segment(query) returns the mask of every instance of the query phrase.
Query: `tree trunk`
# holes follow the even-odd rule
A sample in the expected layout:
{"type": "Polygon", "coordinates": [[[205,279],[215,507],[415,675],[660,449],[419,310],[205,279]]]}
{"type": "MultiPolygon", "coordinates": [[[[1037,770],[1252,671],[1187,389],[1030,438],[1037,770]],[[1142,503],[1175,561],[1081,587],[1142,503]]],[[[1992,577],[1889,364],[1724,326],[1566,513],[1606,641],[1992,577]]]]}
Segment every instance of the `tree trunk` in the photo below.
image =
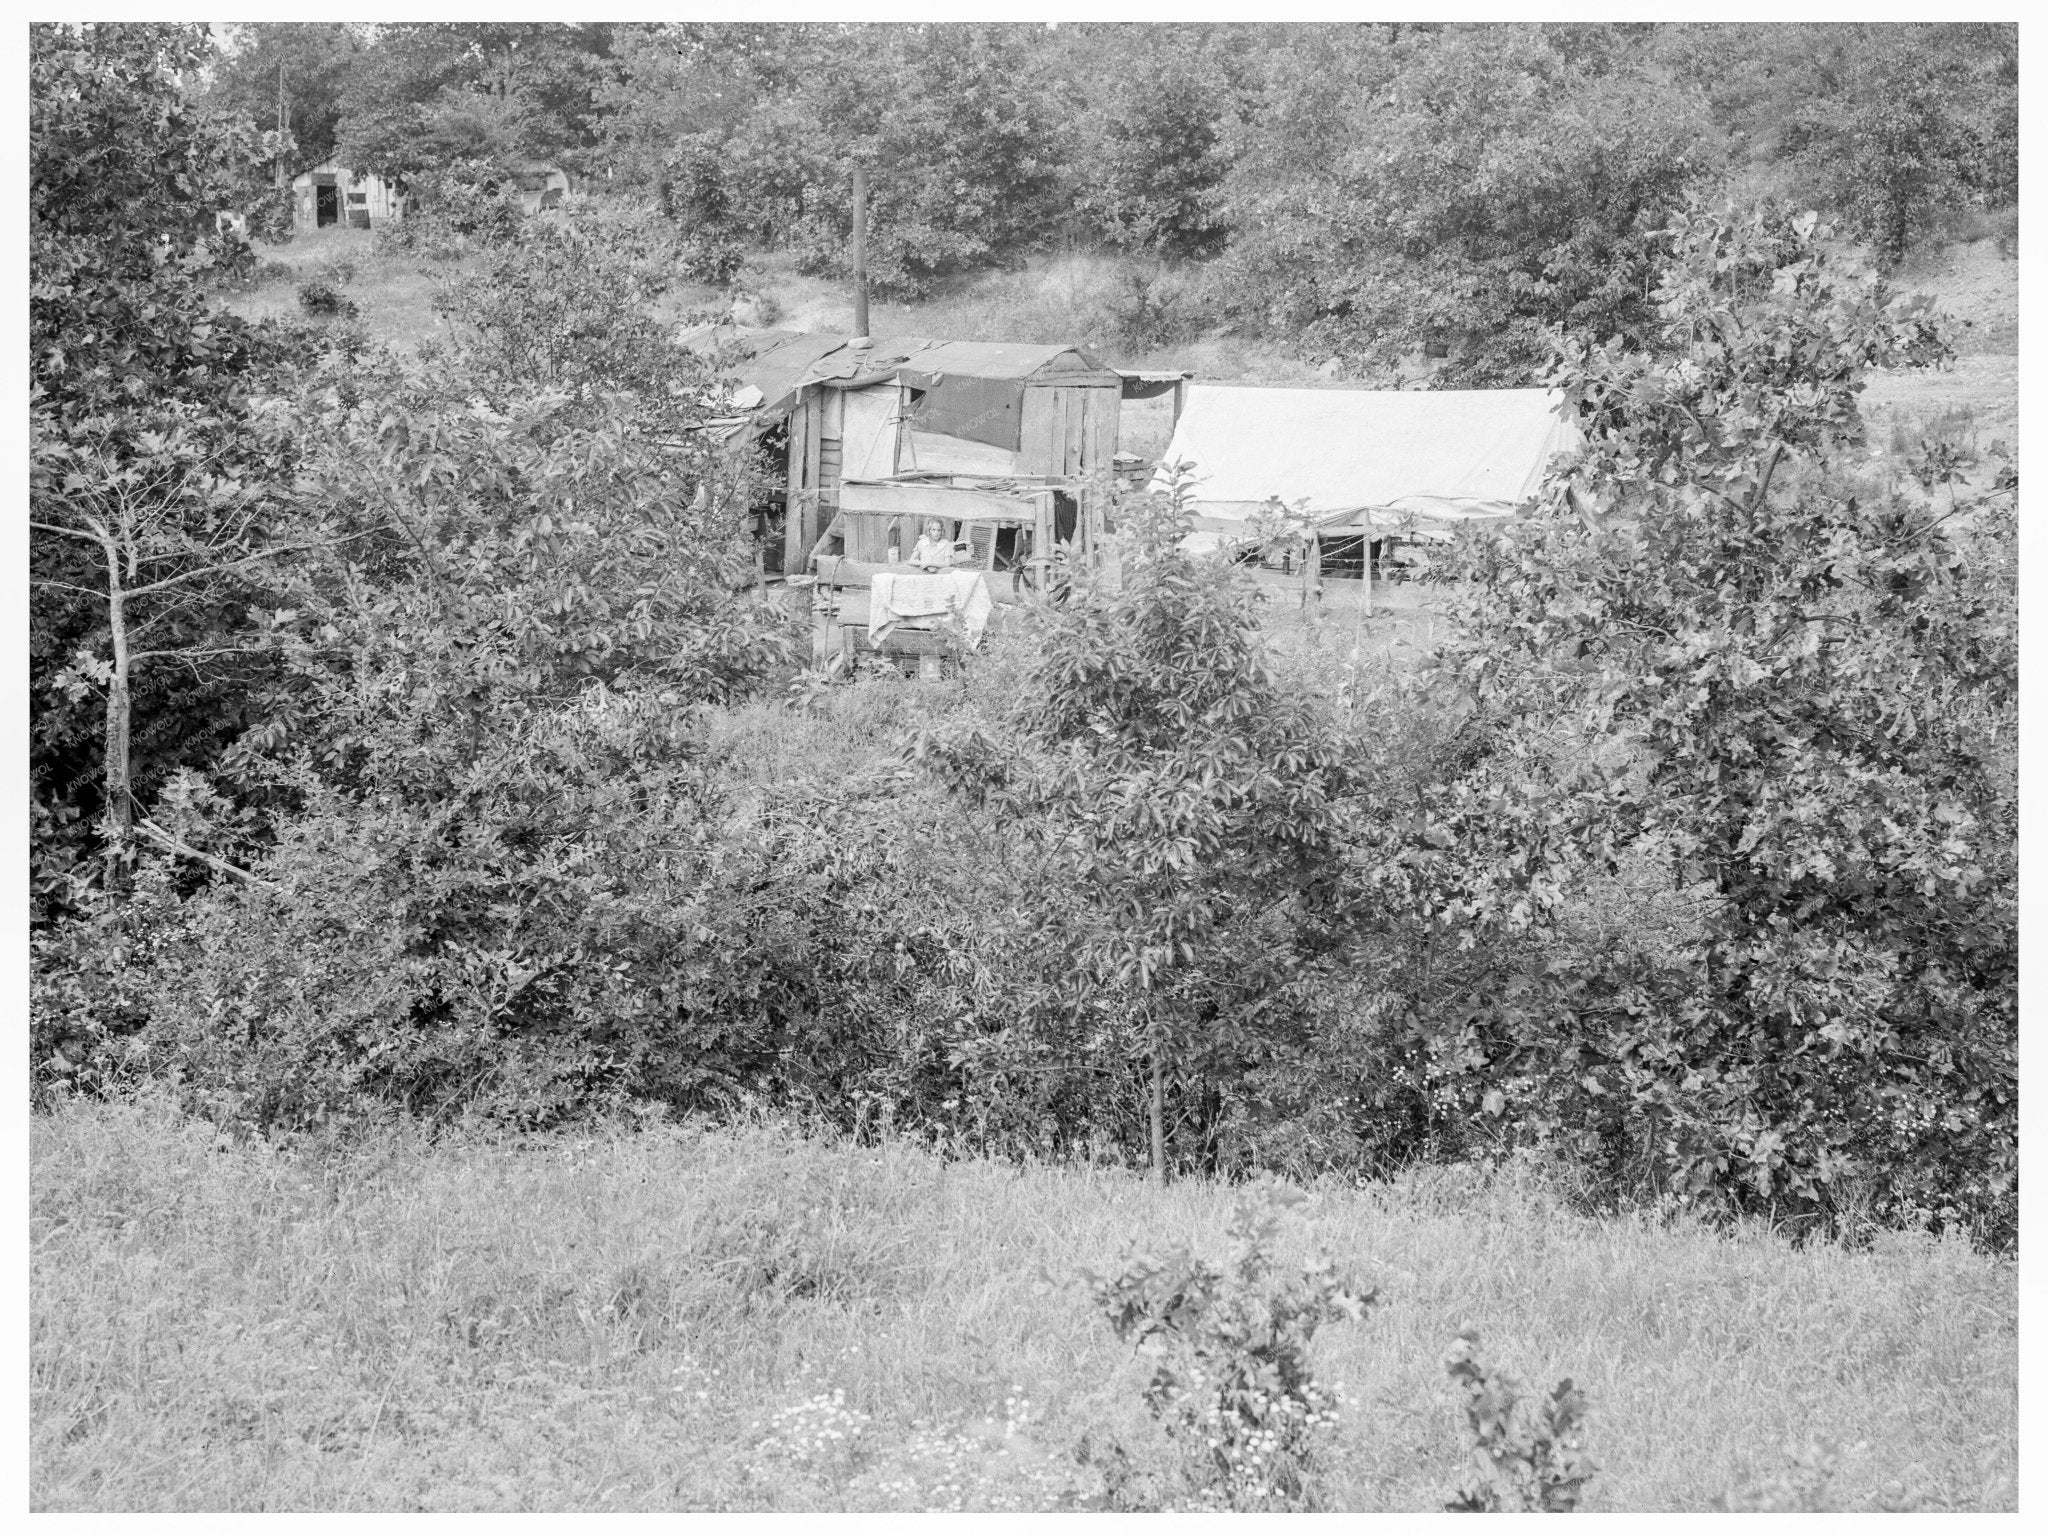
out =
{"type": "Polygon", "coordinates": [[[1156,1024],[1152,1028],[1149,1119],[1153,1178],[1156,1183],[1164,1183],[1166,1174],[1163,1114],[1163,1063],[1164,1043],[1156,1024]]]}
{"type": "Polygon", "coordinates": [[[130,772],[130,723],[129,662],[125,618],[125,594],[121,591],[118,565],[109,564],[109,612],[114,661],[108,687],[103,770],[104,791],[103,824],[108,890],[125,890],[132,819],[130,772]]]}

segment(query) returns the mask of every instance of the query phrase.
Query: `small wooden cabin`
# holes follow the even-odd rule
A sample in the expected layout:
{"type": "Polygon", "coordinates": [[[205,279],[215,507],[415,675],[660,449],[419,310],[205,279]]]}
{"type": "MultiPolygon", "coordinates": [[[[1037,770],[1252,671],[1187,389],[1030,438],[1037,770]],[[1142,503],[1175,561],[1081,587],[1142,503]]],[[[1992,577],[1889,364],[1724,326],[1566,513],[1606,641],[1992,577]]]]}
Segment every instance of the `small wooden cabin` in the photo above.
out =
{"type": "Polygon", "coordinates": [[[294,179],[294,232],[306,232],[338,223],[371,229],[404,216],[405,190],[401,181],[355,172],[331,159],[306,170],[294,179]]]}
{"type": "MultiPolygon", "coordinates": [[[[958,482],[985,487],[1005,481],[1050,493],[1057,539],[1072,540],[1081,524],[1081,503],[1113,472],[1125,378],[1077,346],[935,341],[922,338],[863,338],[779,331],[739,334],[721,329],[686,338],[686,344],[710,346],[736,340],[752,354],[737,370],[741,384],[760,391],[750,418],[755,437],[773,436],[788,468],[782,570],[798,576],[841,508],[841,486],[851,481],[958,482]]],[[[884,487],[868,496],[886,503],[899,493],[884,487]]],[[[863,516],[882,516],[880,505],[868,505],[863,516]]]]}

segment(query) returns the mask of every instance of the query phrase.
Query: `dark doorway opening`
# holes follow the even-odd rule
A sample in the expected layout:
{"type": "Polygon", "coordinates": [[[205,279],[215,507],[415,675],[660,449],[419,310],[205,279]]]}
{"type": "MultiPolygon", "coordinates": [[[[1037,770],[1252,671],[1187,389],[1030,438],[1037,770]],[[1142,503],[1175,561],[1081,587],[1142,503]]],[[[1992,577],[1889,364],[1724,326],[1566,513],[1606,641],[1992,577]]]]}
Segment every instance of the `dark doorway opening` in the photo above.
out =
{"type": "Polygon", "coordinates": [[[340,222],[340,201],[337,187],[332,184],[315,186],[316,210],[316,227],[323,227],[340,222]]]}

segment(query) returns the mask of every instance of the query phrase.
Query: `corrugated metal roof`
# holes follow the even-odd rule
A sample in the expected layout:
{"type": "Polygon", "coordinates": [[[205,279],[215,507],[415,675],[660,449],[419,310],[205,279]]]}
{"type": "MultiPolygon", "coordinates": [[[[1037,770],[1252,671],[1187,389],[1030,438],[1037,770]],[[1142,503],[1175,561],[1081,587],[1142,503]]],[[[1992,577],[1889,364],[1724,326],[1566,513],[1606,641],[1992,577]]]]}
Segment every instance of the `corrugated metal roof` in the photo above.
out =
{"type": "Polygon", "coordinates": [[[949,342],[920,337],[872,337],[868,346],[853,347],[851,336],[776,329],[750,330],[723,322],[682,333],[676,339],[680,345],[705,353],[735,342],[750,355],[733,370],[741,389],[750,386],[761,391],[755,419],[766,422],[787,414],[803,386],[829,381],[857,387],[899,376],[924,388],[937,376],[1020,382],[1047,374],[1109,373],[1092,353],[1079,346],[974,342],[949,342]]]}

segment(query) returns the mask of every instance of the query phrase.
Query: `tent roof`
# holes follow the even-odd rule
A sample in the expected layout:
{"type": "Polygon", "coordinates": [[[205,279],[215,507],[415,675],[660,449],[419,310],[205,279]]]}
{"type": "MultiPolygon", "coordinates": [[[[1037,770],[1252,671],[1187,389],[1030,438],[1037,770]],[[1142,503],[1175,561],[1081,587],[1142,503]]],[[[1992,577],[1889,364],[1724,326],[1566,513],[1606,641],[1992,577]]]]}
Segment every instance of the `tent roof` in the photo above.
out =
{"type": "Polygon", "coordinates": [[[1193,470],[1197,513],[1220,522],[1244,521],[1272,498],[1306,510],[1328,526],[1388,525],[1409,518],[1446,523],[1507,514],[1535,496],[1550,457],[1577,444],[1576,428],[1556,413],[1561,395],[1545,390],[1383,391],[1196,384],[1189,385],[1189,396],[1153,484],[1163,486],[1168,465],[1183,461],[1193,470]]]}

